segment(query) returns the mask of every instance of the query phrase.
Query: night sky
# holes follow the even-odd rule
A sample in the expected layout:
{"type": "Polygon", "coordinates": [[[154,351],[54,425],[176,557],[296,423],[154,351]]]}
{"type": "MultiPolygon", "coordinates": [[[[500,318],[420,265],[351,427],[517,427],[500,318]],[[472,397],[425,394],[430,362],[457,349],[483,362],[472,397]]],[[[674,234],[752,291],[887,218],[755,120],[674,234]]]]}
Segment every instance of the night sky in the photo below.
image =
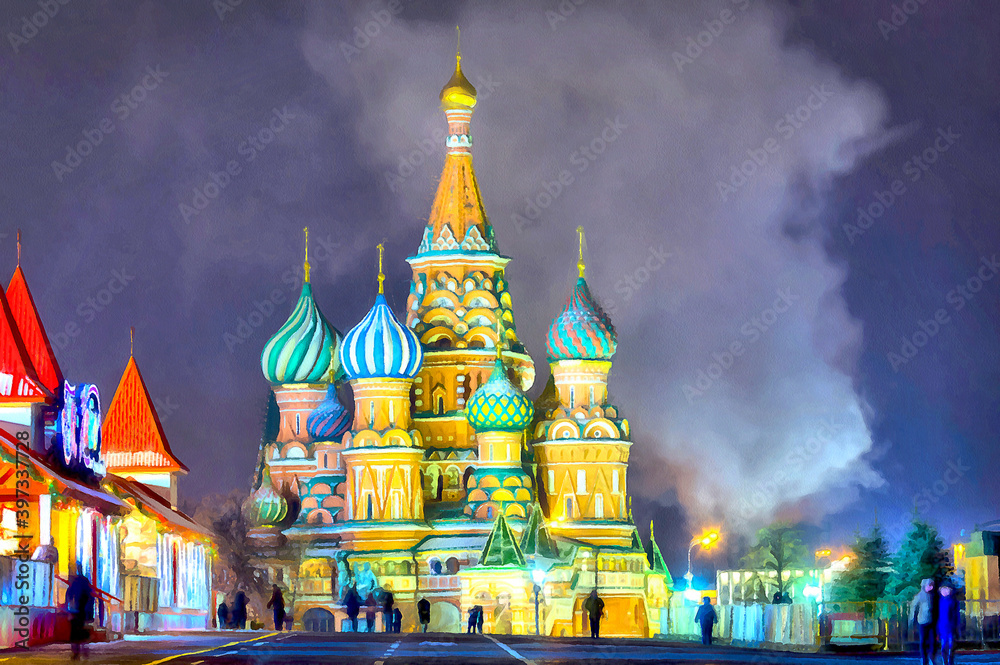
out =
{"type": "Polygon", "coordinates": [[[876,519],[898,538],[916,507],[950,538],[1000,515],[997,324],[1000,283],[997,177],[1000,8],[990,3],[726,0],[698,3],[449,2],[267,3],[261,1],[85,2],[10,0],[1,7],[0,84],[0,268],[14,272],[16,229],[23,229],[23,267],[67,379],[98,383],[107,406],[129,355],[129,326],[136,328],[135,354],[175,452],[192,470],[180,486],[187,501],[250,484],[268,387],[260,373],[259,351],[284,320],[300,287],[304,225],[311,227],[312,279],[319,307],[344,332],[371,306],[376,288],[376,243],[386,242],[387,297],[402,312],[411,276],[404,258],[416,252],[443,162],[445,121],[436,96],[454,68],[455,24],[462,27],[463,68],[480,93],[473,123],[477,175],[508,271],[520,335],[539,366],[534,395],[546,380],[544,334],[574,283],[577,224],[587,227],[588,280],[617,325],[620,340],[609,391],[633,426],[631,489],[642,534],[652,516],[669,565],[681,575],[688,539],[704,525],[722,525],[733,559],[739,537],[777,517],[812,523],[811,544],[837,546],[876,519]]]}

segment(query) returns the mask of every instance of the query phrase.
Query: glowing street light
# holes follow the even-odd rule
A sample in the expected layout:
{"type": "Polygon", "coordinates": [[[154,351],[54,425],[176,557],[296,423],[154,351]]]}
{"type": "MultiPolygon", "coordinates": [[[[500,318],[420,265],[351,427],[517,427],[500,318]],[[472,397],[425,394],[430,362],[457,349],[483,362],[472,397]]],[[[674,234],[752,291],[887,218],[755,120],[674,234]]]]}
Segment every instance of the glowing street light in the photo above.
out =
{"type": "Polygon", "coordinates": [[[688,568],[685,577],[689,587],[693,579],[692,566],[692,552],[695,547],[699,545],[706,549],[710,547],[719,540],[720,534],[714,530],[694,539],[690,543],[688,554],[688,568]]]}
{"type": "Polygon", "coordinates": [[[535,613],[536,635],[540,635],[539,614],[539,595],[542,589],[546,574],[544,570],[537,568],[532,570],[531,575],[534,585],[533,589],[535,598],[535,613]]]}

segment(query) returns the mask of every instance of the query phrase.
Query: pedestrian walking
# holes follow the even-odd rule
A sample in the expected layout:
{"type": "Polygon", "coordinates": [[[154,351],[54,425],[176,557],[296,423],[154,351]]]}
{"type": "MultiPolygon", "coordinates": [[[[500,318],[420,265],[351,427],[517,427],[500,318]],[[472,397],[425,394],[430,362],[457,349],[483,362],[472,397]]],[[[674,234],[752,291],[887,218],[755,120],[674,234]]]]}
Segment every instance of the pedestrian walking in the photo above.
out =
{"type": "Polygon", "coordinates": [[[385,590],[383,596],[382,602],[383,608],[383,620],[384,632],[394,632],[393,628],[394,624],[394,615],[393,611],[394,601],[394,596],[391,590],[385,590]]]}
{"type": "Polygon", "coordinates": [[[422,627],[422,632],[427,632],[430,620],[431,610],[431,604],[426,598],[422,598],[417,604],[418,620],[422,627]]]}
{"type": "Polygon", "coordinates": [[[353,632],[358,632],[358,619],[361,603],[361,599],[354,586],[349,586],[345,595],[344,602],[348,618],[350,619],[353,632]]]}
{"type": "Polygon", "coordinates": [[[480,605],[476,605],[476,625],[479,634],[483,634],[484,616],[484,608],[480,605]]]}
{"type": "Polygon", "coordinates": [[[959,603],[954,592],[954,588],[950,582],[943,582],[939,589],[936,632],[940,645],[942,657],[942,665],[954,665],[954,656],[955,644],[958,638],[960,619],[959,603]]]}
{"type": "Polygon", "coordinates": [[[919,638],[919,643],[922,665],[932,665],[935,658],[936,646],[934,631],[934,580],[929,578],[922,580],[920,591],[914,596],[910,606],[910,618],[916,625],[919,638]]]}
{"type": "Polygon", "coordinates": [[[93,619],[93,592],[89,580],[83,575],[75,575],[66,592],[66,609],[70,616],[70,636],[72,656],[72,661],[80,658],[83,643],[89,638],[90,634],[86,627],[87,622],[93,619]]]}
{"type": "Polygon", "coordinates": [[[468,623],[467,628],[467,633],[472,634],[476,632],[476,626],[478,618],[477,612],[480,606],[473,606],[469,611],[468,623]]]}
{"type": "Polygon", "coordinates": [[[599,638],[600,626],[601,619],[603,619],[605,603],[599,596],[596,587],[584,603],[584,609],[587,611],[590,624],[591,638],[599,638]]]}
{"type": "Polygon", "coordinates": [[[703,645],[711,645],[714,624],[719,620],[715,609],[711,604],[711,599],[707,596],[703,598],[702,604],[699,608],[694,620],[700,625],[703,645]]]}
{"type": "Polygon", "coordinates": [[[376,609],[377,605],[373,594],[370,594],[365,602],[366,612],[366,628],[368,633],[372,633],[375,632],[376,615],[376,609]]]}
{"type": "Polygon", "coordinates": [[[240,588],[235,595],[231,612],[231,621],[234,629],[246,630],[248,600],[244,591],[240,588]]]}
{"type": "Polygon", "coordinates": [[[230,615],[229,607],[223,599],[217,609],[217,625],[220,630],[226,629],[229,627],[230,615]]]}
{"type": "Polygon", "coordinates": [[[285,608],[283,595],[278,585],[274,584],[272,587],[272,595],[267,604],[267,609],[272,609],[273,615],[274,627],[275,631],[281,631],[283,627],[285,619],[285,608]]]}
{"type": "Polygon", "coordinates": [[[401,633],[401,626],[403,615],[401,610],[397,607],[393,610],[392,617],[392,632],[397,633],[401,633]]]}

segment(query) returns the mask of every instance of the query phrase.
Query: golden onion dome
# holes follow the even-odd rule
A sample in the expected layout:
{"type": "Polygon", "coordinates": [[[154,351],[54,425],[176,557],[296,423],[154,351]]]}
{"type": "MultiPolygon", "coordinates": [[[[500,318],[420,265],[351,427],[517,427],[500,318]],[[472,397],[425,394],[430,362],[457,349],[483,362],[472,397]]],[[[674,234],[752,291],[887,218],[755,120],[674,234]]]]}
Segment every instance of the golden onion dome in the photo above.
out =
{"type": "Polygon", "coordinates": [[[440,98],[444,109],[470,109],[475,108],[477,91],[464,75],[461,69],[460,62],[461,58],[460,54],[456,54],[456,68],[454,73],[441,91],[440,98]]]}

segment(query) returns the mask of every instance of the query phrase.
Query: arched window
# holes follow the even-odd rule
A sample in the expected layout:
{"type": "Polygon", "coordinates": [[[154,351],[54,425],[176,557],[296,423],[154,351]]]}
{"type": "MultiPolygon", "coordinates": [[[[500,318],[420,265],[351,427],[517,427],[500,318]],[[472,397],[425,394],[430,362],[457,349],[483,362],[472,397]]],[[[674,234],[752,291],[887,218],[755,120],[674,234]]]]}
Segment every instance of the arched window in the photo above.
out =
{"type": "Polygon", "coordinates": [[[373,400],[369,402],[369,428],[374,429],[375,427],[375,405],[373,400]]]}
{"type": "Polygon", "coordinates": [[[436,399],[436,414],[440,415],[444,413],[444,396],[438,395],[436,399]]]}
{"type": "Polygon", "coordinates": [[[604,496],[600,493],[595,494],[595,517],[598,519],[604,519],[604,502],[603,504],[604,496]]]}
{"type": "Polygon", "coordinates": [[[373,519],[373,497],[371,493],[366,495],[367,498],[366,515],[365,519],[373,519]]]}
{"type": "Polygon", "coordinates": [[[296,425],[295,427],[297,436],[300,435],[300,414],[296,413],[295,419],[296,425]]]}
{"type": "Polygon", "coordinates": [[[574,516],[573,504],[573,500],[572,496],[567,496],[565,503],[565,517],[568,519],[572,519],[574,516]]]}
{"type": "Polygon", "coordinates": [[[570,397],[569,401],[571,407],[575,407],[575,387],[571,386],[570,389],[570,397]]]}

